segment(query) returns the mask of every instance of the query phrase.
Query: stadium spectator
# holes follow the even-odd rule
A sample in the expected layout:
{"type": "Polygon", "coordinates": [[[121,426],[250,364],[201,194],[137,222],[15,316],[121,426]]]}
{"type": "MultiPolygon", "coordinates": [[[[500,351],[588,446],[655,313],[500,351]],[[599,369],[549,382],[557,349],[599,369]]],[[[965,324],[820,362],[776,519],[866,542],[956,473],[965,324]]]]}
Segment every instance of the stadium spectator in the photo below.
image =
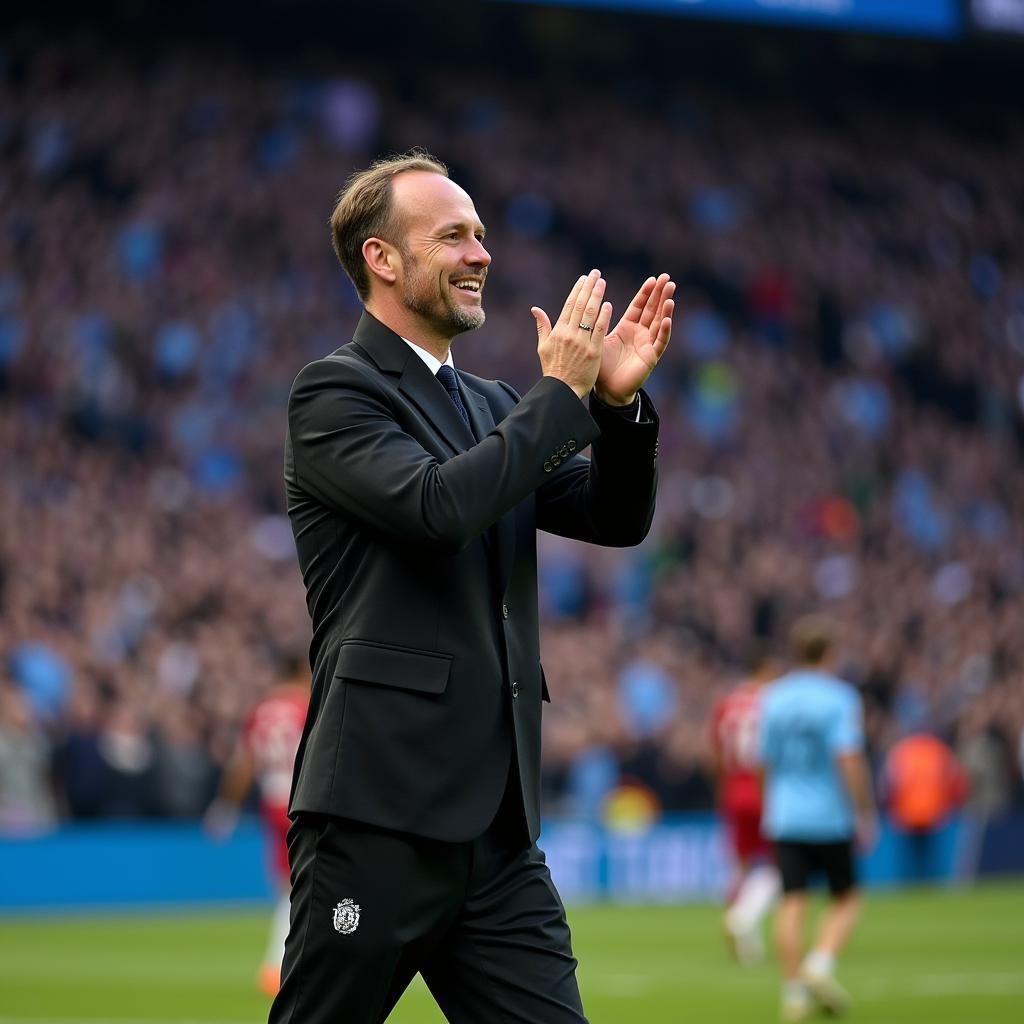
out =
{"type": "Polygon", "coordinates": [[[791,643],[799,665],[765,689],[761,702],[759,753],[765,775],[764,834],[772,840],[784,891],[775,924],[782,977],[781,1016],[784,1021],[803,1020],[813,1015],[817,1005],[830,1014],[844,1013],[851,998],[835,977],[836,960],[855,927],[860,911],[855,859],[855,843],[867,850],[874,842],[877,828],[870,774],[864,753],[863,712],[860,697],[853,688],[830,672],[836,656],[835,626],[821,617],[800,619],[793,627],[791,643]],[[809,886],[819,872],[826,877],[831,900],[818,925],[813,947],[804,955],[809,886]]]}
{"type": "Polygon", "coordinates": [[[156,723],[152,731],[155,813],[163,817],[198,818],[207,806],[216,775],[216,768],[210,755],[202,731],[201,717],[194,707],[170,700],[165,706],[155,708],[153,714],[156,723]]]}
{"type": "Polygon", "coordinates": [[[901,842],[901,869],[906,880],[921,882],[937,878],[942,874],[937,841],[940,831],[951,815],[965,800],[968,793],[967,778],[948,746],[936,736],[924,733],[914,733],[898,741],[888,753],[881,783],[884,804],[901,842]]]}
{"type": "Polygon", "coordinates": [[[155,765],[155,744],[140,707],[133,702],[122,700],[109,708],[102,724],[97,744],[104,771],[104,787],[101,812],[103,816],[131,819],[153,816],[158,812],[155,765]]]}
{"type": "Polygon", "coordinates": [[[72,699],[67,718],[59,735],[55,752],[55,764],[58,781],[58,791],[64,803],[63,812],[72,819],[90,819],[102,816],[108,790],[105,763],[99,747],[103,710],[97,697],[91,688],[78,687],[72,699]]]}
{"type": "Polygon", "coordinates": [[[18,684],[3,679],[0,683],[0,835],[26,835],[46,831],[56,821],[56,810],[49,777],[50,745],[43,731],[33,718],[28,698],[18,684]]]}

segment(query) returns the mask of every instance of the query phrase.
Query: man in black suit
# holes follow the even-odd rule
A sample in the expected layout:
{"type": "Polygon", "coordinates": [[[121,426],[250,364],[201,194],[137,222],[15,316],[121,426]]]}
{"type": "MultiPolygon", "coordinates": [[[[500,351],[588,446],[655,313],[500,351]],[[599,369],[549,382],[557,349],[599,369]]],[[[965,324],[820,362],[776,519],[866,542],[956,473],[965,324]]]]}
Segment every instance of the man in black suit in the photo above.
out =
{"type": "Polygon", "coordinates": [[[613,332],[599,272],[578,279],[555,323],[534,306],[542,378],[522,399],[507,385],[453,370],[450,341],[484,323],[482,295],[491,259],[483,244],[484,230],[471,199],[427,153],[385,159],[348,179],[331,218],[335,249],[366,307],[352,342],[301,370],[290,393],[286,469],[288,505],[313,624],[313,690],[290,802],[291,928],[271,1024],[375,1024],[384,1019],[418,970],[449,1021],[459,1024],[584,1022],[565,912],[537,846],[541,705],[548,696],[539,657],[535,530],[541,529],[607,546],[641,542],[652,520],[656,479],[657,415],[641,387],[669,343],[674,286],[666,274],[646,282],[613,332]]]}

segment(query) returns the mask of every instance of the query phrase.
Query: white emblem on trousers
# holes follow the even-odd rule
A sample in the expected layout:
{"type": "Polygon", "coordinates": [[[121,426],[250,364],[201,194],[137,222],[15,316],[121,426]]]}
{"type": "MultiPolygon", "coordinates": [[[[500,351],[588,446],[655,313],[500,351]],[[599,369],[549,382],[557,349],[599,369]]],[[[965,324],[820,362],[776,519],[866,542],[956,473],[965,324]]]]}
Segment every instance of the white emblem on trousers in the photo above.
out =
{"type": "Polygon", "coordinates": [[[337,904],[333,912],[333,924],[336,931],[346,935],[353,933],[357,929],[360,918],[360,906],[351,899],[346,898],[337,904]]]}

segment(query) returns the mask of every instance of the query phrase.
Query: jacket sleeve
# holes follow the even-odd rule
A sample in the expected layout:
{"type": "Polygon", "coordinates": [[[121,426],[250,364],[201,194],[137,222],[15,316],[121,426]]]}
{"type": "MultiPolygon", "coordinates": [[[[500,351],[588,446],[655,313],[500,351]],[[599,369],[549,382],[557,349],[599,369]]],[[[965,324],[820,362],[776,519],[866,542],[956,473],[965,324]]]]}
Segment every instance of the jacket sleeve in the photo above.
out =
{"type": "Polygon", "coordinates": [[[543,377],[487,437],[467,451],[441,462],[399,424],[393,397],[373,371],[352,361],[322,360],[307,366],[297,377],[290,394],[288,417],[293,477],[299,489],[322,504],[402,543],[433,546],[450,551],[462,548],[539,487],[549,475],[543,466],[551,450],[571,437],[581,449],[598,436],[598,425],[569,387],[557,380],[543,377]]]}
{"type": "Polygon", "coordinates": [[[635,423],[592,397],[589,410],[602,433],[592,444],[590,460],[575,456],[559,465],[537,492],[537,522],[540,529],[582,541],[609,546],[631,546],[639,543],[646,537],[653,519],[657,481],[658,417],[650,398],[642,391],[640,421],[635,423]]]}

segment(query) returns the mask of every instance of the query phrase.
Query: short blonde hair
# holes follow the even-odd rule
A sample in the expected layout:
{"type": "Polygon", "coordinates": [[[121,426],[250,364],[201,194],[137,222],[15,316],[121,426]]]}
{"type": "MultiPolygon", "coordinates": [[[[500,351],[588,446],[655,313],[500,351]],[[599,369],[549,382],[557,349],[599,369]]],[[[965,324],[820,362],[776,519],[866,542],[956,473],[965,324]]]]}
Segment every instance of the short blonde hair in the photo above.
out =
{"type": "Polygon", "coordinates": [[[790,646],[794,654],[804,665],[817,665],[822,663],[837,645],[839,640],[839,626],[835,621],[823,615],[808,615],[798,620],[793,626],[789,635],[790,646]]]}
{"type": "Polygon", "coordinates": [[[405,153],[377,159],[366,169],[352,173],[340,191],[330,218],[333,247],[341,264],[354,285],[361,301],[365,302],[370,292],[370,277],[361,251],[366,238],[377,237],[403,248],[402,240],[396,237],[399,229],[392,205],[392,181],[397,175],[410,171],[424,171],[450,177],[447,166],[424,149],[415,148],[405,153]]]}

